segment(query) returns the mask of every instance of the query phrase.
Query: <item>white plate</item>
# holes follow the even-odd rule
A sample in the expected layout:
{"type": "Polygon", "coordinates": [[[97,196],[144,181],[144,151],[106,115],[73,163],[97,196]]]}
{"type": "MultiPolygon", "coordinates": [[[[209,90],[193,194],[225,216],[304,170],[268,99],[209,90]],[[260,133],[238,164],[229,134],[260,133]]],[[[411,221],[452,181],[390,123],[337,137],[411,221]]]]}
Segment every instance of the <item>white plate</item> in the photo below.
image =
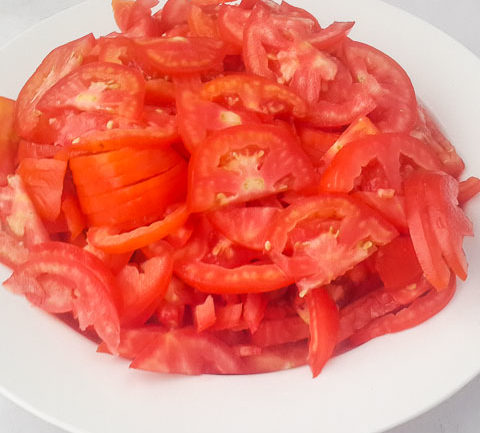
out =
{"type": "MultiPolygon", "coordinates": [[[[33,308],[21,298],[0,290],[0,391],[22,406],[46,420],[74,433],[141,433],[153,431],[229,433],[253,431],[284,433],[322,431],[332,433],[371,433],[381,431],[414,417],[448,397],[480,372],[480,242],[469,238],[465,245],[471,266],[468,282],[460,284],[456,297],[443,312],[422,326],[400,334],[383,337],[331,361],[319,378],[313,381],[307,368],[250,377],[170,377],[129,370],[127,362],[96,354],[94,345],[49,316],[33,308]]],[[[299,4],[319,16],[323,25],[335,19],[358,21],[352,37],[370,43],[389,53],[401,63],[411,76],[419,96],[436,114],[467,163],[467,174],[480,174],[480,157],[476,150],[480,139],[478,124],[480,117],[480,60],[437,29],[399,10],[378,1],[339,0],[302,0],[299,4]]],[[[0,51],[0,94],[15,97],[24,81],[53,47],[91,31],[98,35],[112,31],[114,26],[108,1],[92,0],[64,12],[33,28],[0,51]]],[[[479,229],[480,204],[479,199],[468,207],[468,213],[479,229]]],[[[9,274],[5,269],[0,269],[0,281],[9,274]]]]}

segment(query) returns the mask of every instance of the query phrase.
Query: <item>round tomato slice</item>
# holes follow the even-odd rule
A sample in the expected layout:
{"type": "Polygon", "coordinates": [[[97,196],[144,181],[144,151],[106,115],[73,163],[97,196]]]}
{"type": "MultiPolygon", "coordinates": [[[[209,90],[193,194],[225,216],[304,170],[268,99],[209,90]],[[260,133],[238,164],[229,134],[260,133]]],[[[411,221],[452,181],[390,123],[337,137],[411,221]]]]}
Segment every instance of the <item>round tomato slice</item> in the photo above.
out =
{"type": "Polygon", "coordinates": [[[63,78],[47,91],[38,102],[37,107],[40,111],[51,114],[55,114],[69,108],[81,111],[97,111],[129,118],[138,119],[142,114],[145,91],[145,82],[142,76],[138,71],[121,65],[110,63],[94,62],[82,66],[63,78]]]}
{"type": "Polygon", "coordinates": [[[417,122],[417,104],[415,92],[409,77],[399,64],[384,53],[366,44],[349,40],[344,43],[344,51],[347,63],[355,80],[363,85],[376,102],[376,107],[369,116],[382,132],[410,132],[417,122]]]}
{"type": "Polygon", "coordinates": [[[398,235],[397,230],[389,223],[385,221],[374,211],[346,195],[320,195],[301,199],[280,212],[265,243],[265,250],[269,252],[272,261],[280,266],[286,274],[295,279],[300,292],[304,294],[311,289],[327,284],[371,255],[379,246],[387,244],[398,235]]]}
{"type": "Polygon", "coordinates": [[[307,156],[301,151],[295,138],[286,128],[264,125],[241,125],[216,132],[205,141],[192,157],[189,167],[189,181],[188,206],[195,213],[230,203],[243,202],[289,190],[301,190],[312,185],[315,179],[313,167],[307,156]]]}
{"type": "Polygon", "coordinates": [[[41,115],[36,109],[37,104],[42,97],[54,84],[80,66],[95,44],[95,39],[93,35],[89,34],[79,39],[54,49],[43,61],[21,90],[17,100],[16,109],[16,118],[15,127],[18,134],[23,138],[36,141],[36,129],[40,119],[41,115]]]}
{"type": "MultiPolygon", "coordinates": [[[[377,161],[383,171],[380,177],[384,177],[386,184],[380,187],[385,188],[391,188],[398,192],[402,191],[402,182],[405,174],[419,167],[430,170],[441,170],[440,162],[429,146],[417,139],[405,134],[379,134],[377,135],[370,135],[362,139],[352,142],[337,153],[323,174],[320,183],[321,190],[331,192],[348,192],[356,187],[363,168],[368,166],[372,161],[377,161]]],[[[374,183],[373,190],[378,189],[374,183]]]]}

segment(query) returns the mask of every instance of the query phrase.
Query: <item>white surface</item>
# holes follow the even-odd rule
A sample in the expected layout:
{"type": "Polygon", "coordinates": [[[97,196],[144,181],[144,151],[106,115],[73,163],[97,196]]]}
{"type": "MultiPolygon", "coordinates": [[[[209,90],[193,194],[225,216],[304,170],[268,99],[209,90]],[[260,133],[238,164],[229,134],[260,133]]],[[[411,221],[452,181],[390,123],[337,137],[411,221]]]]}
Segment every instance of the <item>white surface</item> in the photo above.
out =
{"type": "MultiPolygon", "coordinates": [[[[480,359],[471,356],[470,349],[455,344],[456,335],[475,336],[475,332],[460,323],[465,318],[479,317],[479,297],[472,292],[462,291],[452,306],[440,317],[425,325],[422,330],[395,336],[395,343],[389,352],[384,350],[392,340],[376,341],[352,354],[335,360],[317,381],[310,381],[307,371],[299,370],[282,374],[273,383],[268,376],[251,378],[248,383],[232,379],[229,393],[242,393],[253,401],[263,397],[272,411],[263,417],[281,420],[283,414],[273,412],[267,401],[281,402],[294,396],[297,389],[285,389],[281,386],[283,379],[294,380],[302,390],[303,397],[318,392],[319,386],[327,391],[335,379],[336,372],[343,371],[342,378],[353,383],[353,392],[366,377],[359,377],[347,368],[355,360],[366,375],[384,375],[383,382],[364,386],[363,393],[357,395],[359,408],[367,398],[376,406],[375,410],[388,418],[390,411],[409,412],[407,400],[395,408],[390,407],[393,392],[409,394],[408,401],[421,403],[426,395],[438,393],[457,383],[464,368],[472,371],[479,365],[480,359]],[[397,346],[417,344],[423,351],[429,332],[442,329],[441,335],[436,336],[446,344],[435,359],[435,345],[429,348],[432,359],[417,359],[417,353],[413,353],[399,366],[395,350],[397,346]],[[409,377],[403,375],[408,368],[424,372],[417,383],[408,385],[409,377]],[[467,306],[454,324],[455,308],[467,301],[467,306]],[[399,380],[405,382],[405,387],[394,387],[388,391],[388,381],[395,384],[399,380]],[[248,396],[248,391],[253,387],[258,390],[256,395],[248,396]],[[382,353],[382,358],[371,362],[376,353],[382,353]],[[385,369],[389,362],[392,370],[385,369]]],[[[42,384],[43,388],[30,401],[37,406],[50,407],[50,413],[60,410],[68,416],[83,406],[82,392],[89,392],[92,400],[99,398],[114,399],[113,390],[118,385],[127,389],[133,408],[146,392],[158,391],[158,422],[151,426],[152,432],[162,428],[161,399],[167,394],[170,400],[178,399],[178,406],[186,398],[175,390],[185,385],[186,380],[155,378],[145,374],[132,375],[123,363],[113,363],[109,359],[100,360],[93,350],[85,350],[86,343],[25,305],[24,301],[1,294],[0,301],[8,303],[9,309],[0,313],[0,327],[14,326],[20,336],[31,334],[33,328],[39,336],[53,328],[57,331],[46,342],[42,339],[28,348],[22,347],[21,340],[7,342],[8,335],[3,335],[0,366],[7,365],[12,352],[20,355],[16,361],[18,370],[23,372],[22,377],[9,377],[9,388],[25,393],[31,392],[31,388],[42,384]],[[60,402],[49,397],[52,389],[62,390],[67,407],[59,408],[60,402]],[[63,366],[53,377],[47,373],[51,370],[52,354],[54,359],[65,359],[63,366]],[[87,363],[88,374],[100,378],[96,384],[84,385],[88,378],[78,377],[87,363]]],[[[477,433],[480,422],[480,379],[477,378],[453,397],[420,417],[389,431],[389,433],[477,433]]],[[[480,56],[480,43],[476,22],[480,17],[480,4],[475,0],[458,1],[453,8],[448,0],[413,1],[388,0],[392,3],[411,11],[444,29],[480,56]]],[[[445,122],[444,117],[453,110],[450,104],[437,105],[453,87],[462,90],[469,72],[456,67],[455,60],[446,55],[446,62],[435,80],[416,71],[414,81],[420,94],[439,116],[459,144],[469,140],[445,122]],[[447,78],[442,84],[448,83],[449,89],[435,92],[436,79],[443,76],[447,78]]],[[[79,1],[75,0],[42,0],[28,1],[0,0],[0,45],[38,20],[79,1]]],[[[45,423],[0,397],[0,431],[7,433],[58,433],[63,431],[45,423]]],[[[187,407],[183,418],[189,418],[188,413],[194,414],[205,397],[218,405],[212,408],[212,429],[229,421],[225,418],[229,405],[229,395],[205,395],[205,391],[221,390],[225,380],[199,378],[188,381],[191,392],[198,392],[199,404],[187,407]]],[[[366,413],[362,421],[362,415],[353,411],[342,415],[359,423],[351,431],[355,433],[369,430],[371,419],[366,413]]],[[[431,65],[442,35],[432,38],[430,47],[421,53],[431,65]]],[[[298,411],[298,431],[310,431],[301,407],[298,411]]],[[[85,426],[103,414],[91,408],[85,415],[85,426]]],[[[150,430],[134,430],[135,420],[132,416],[124,426],[126,432],[145,433],[150,430]]],[[[414,58],[420,54],[400,51],[398,56],[409,71],[407,56],[414,58]]],[[[121,433],[106,420],[98,433],[121,433]]],[[[17,66],[20,70],[34,59],[25,59],[19,55],[17,66]]],[[[462,110],[458,110],[458,118],[451,118],[452,123],[465,121],[462,110]]],[[[0,58],[1,82],[6,76],[6,69],[0,58]]],[[[472,266],[472,282],[479,278],[479,271],[472,266]]],[[[471,346],[478,346],[478,334],[471,340],[471,346]]],[[[229,431],[236,431],[235,424],[243,420],[234,420],[229,431]]],[[[19,83],[13,78],[9,92],[19,83]]],[[[333,428],[317,428],[316,430],[333,432],[333,428]]],[[[371,29],[360,29],[363,37],[371,29]]],[[[475,155],[474,150],[463,154],[471,157],[475,155]]],[[[479,220],[479,210],[477,205],[475,219],[479,220]]],[[[328,397],[334,401],[339,396],[334,394],[328,397]]],[[[92,18],[91,27],[95,28],[97,22],[92,18]]],[[[32,50],[29,56],[34,57],[39,54],[32,50]]],[[[345,393],[345,401],[353,397],[345,393]]],[[[163,426],[165,431],[177,431],[163,426]]],[[[245,404],[244,411],[252,409],[245,404]]],[[[184,426],[189,420],[181,419],[184,426]]],[[[456,102],[462,107],[460,97],[456,102]]],[[[110,410],[107,404],[102,410],[110,410]]],[[[480,172],[478,163],[476,173],[480,172]]]]}

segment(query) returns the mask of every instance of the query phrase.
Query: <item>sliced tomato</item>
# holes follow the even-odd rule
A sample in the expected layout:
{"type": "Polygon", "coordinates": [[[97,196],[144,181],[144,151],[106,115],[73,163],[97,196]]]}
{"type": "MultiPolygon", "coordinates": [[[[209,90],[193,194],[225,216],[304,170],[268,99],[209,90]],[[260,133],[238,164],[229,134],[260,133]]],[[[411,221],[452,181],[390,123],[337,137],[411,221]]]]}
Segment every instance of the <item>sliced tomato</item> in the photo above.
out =
{"type": "Polygon", "coordinates": [[[204,84],[200,95],[205,99],[223,103],[232,108],[240,106],[248,110],[260,113],[275,115],[282,114],[290,114],[298,118],[302,118],[306,116],[307,112],[307,104],[301,97],[287,87],[265,78],[257,76],[244,74],[232,74],[219,77],[204,84]]]}
{"type": "Polygon", "coordinates": [[[28,247],[36,244],[40,244],[49,240],[49,236],[42,221],[39,216],[26,190],[24,183],[19,175],[12,175],[7,178],[8,186],[3,191],[6,197],[0,201],[8,201],[9,212],[5,219],[6,224],[11,232],[28,247]]]}
{"type": "Polygon", "coordinates": [[[0,263],[12,269],[16,269],[20,265],[27,261],[29,254],[28,249],[17,239],[13,236],[7,233],[0,229],[0,263]]]}
{"type": "Polygon", "coordinates": [[[216,39],[200,37],[171,36],[173,37],[151,38],[147,38],[143,40],[137,40],[138,45],[145,53],[148,57],[152,65],[159,73],[166,74],[185,74],[220,69],[225,55],[224,43],[216,39]]]}
{"type": "Polygon", "coordinates": [[[357,346],[379,336],[404,330],[419,325],[437,314],[446,307],[455,294],[456,284],[455,279],[451,278],[450,282],[447,288],[439,292],[433,289],[425,295],[414,300],[411,305],[397,312],[393,312],[374,320],[351,336],[349,340],[352,346],[357,346]]]}
{"type": "Polygon", "coordinates": [[[162,10],[161,16],[161,20],[162,28],[166,31],[170,30],[176,26],[181,25],[187,23],[188,16],[190,5],[190,0],[167,0],[162,10]]]}
{"type": "Polygon", "coordinates": [[[28,192],[37,211],[41,217],[49,221],[55,221],[60,214],[61,208],[61,201],[63,189],[63,184],[67,166],[65,161],[50,159],[38,159],[26,158],[21,161],[16,171],[22,179],[26,189],[28,192]]]}
{"type": "MultiPolygon", "coordinates": [[[[323,174],[320,183],[321,190],[332,192],[350,192],[355,186],[356,181],[362,173],[362,168],[367,166],[372,160],[376,160],[381,166],[387,184],[381,188],[391,188],[398,192],[402,190],[402,181],[405,174],[420,167],[425,169],[436,170],[441,168],[440,162],[429,146],[417,139],[405,134],[379,134],[368,136],[352,143],[339,151],[323,174]],[[402,170],[402,164],[407,167],[402,170]],[[402,155],[408,159],[401,159],[402,155]]],[[[379,176],[375,174],[377,181],[379,176]]],[[[374,186],[374,190],[379,189],[374,186]]]]}
{"type": "Polygon", "coordinates": [[[203,303],[195,306],[194,315],[194,319],[195,325],[197,332],[201,332],[211,327],[215,324],[216,320],[215,307],[214,300],[212,295],[208,295],[203,303]]]}
{"type": "Polygon", "coordinates": [[[55,49],[48,55],[23,87],[18,97],[16,107],[16,118],[15,127],[19,136],[28,140],[36,141],[35,137],[36,131],[41,115],[36,108],[37,104],[46,92],[55,84],[64,77],[76,69],[83,63],[84,59],[93,47],[95,43],[94,35],[90,34],[81,38],[59,47],[55,49]]]}
{"type": "Polygon", "coordinates": [[[216,16],[215,14],[209,14],[200,7],[196,5],[192,4],[190,7],[188,18],[188,24],[191,32],[193,36],[202,37],[214,38],[219,39],[219,37],[216,16]]]}
{"type": "Polygon", "coordinates": [[[480,193],[480,179],[472,176],[465,180],[460,182],[459,185],[458,201],[460,205],[463,205],[469,201],[478,194],[480,193]]]}
{"type": "Polygon", "coordinates": [[[227,305],[218,305],[216,308],[216,320],[214,326],[213,324],[212,330],[218,331],[234,329],[241,327],[241,322],[243,306],[242,303],[227,303],[227,305]]]}
{"type": "Polygon", "coordinates": [[[424,295],[433,288],[423,277],[416,284],[400,289],[392,290],[382,287],[378,289],[371,291],[350,303],[340,310],[340,327],[338,341],[344,341],[377,319],[406,307],[418,298],[424,295]]]}
{"type": "Polygon", "coordinates": [[[258,327],[258,328],[251,338],[252,344],[261,347],[267,347],[300,341],[309,338],[310,336],[309,326],[298,316],[285,317],[287,318],[268,320],[263,320],[258,327]]]}
{"type": "Polygon", "coordinates": [[[467,275],[467,263],[462,246],[464,236],[473,236],[473,225],[458,205],[458,181],[446,173],[438,172],[415,172],[405,181],[405,193],[407,221],[416,255],[427,279],[438,290],[446,289],[450,282],[450,269],[463,281],[467,275]]]}
{"type": "Polygon", "coordinates": [[[250,16],[251,11],[236,6],[228,5],[223,5],[219,7],[218,16],[218,30],[221,38],[226,42],[232,44],[241,48],[243,44],[243,35],[245,26],[250,16]]]}
{"type": "Polygon", "coordinates": [[[247,325],[251,333],[254,334],[258,329],[264,317],[265,311],[268,301],[264,295],[255,293],[250,293],[246,295],[246,297],[243,306],[243,318],[247,325]]]}
{"type": "Polygon", "coordinates": [[[244,374],[254,374],[285,370],[298,367],[307,364],[308,350],[308,345],[306,341],[301,341],[296,343],[290,343],[283,345],[270,347],[262,349],[260,354],[253,355],[242,358],[244,365],[244,374]]]}
{"type": "Polygon", "coordinates": [[[141,226],[129,231],[123,233],[118,229],[113,228],[109,226],[90,228],[88,232],[88,238],[91,244],[104,251],[116,254],[131,251],[140,248],[164,238],[185,224],[189,216],[189,212],[184,205],[180,206],[162,219],[154,222],[146,226],[141,226]]]}
{"type": "Polygon", "coordinates": [[[190,209],[195,212],[203,211],[230,203],[243,202],[269,195],[282,191],[303,189],[311,186],[315,176],[312,165],[305,154],[299,149],[295,137],[284,128],[264,125],[243,125],[220,131],[209,137],[192,157],[189,167],[189,185],[188,204],[190,209]]]}
{"type": "Polygon", "coordinates": [[[240,358],[235,355],[232,349],[215,337],[206,333],[199,334],[193,329],[185,328],[181,330],[172,330],[166,333],[160,333],[157,338],[137,355],[131,365],[132,368],[164,373],[169,373],[191,375],[204,374],[237,374],[244,369],[240,358]]]}
{"type": "Polygon", "coordinates": [[[432,114],[428,110],[425,106],[419,105],[418,108],[418,118],[416,126],[410,133],[413,136],[427,143],[438,156],[442,164],[444,171],[457,178],[458,178],[465,168],[465,164],[461,158],[457,153],[455,148],[446,137],[432,114]]]}
{"type": "Polygon", "coordinates": [[[215,131],[247,123],[259,123],[253,114],[232,111],[216,103],[202,99],[198,93],[187,87],[177,86],[176,93],[176,104],[178,116],[178,120],[179,132],[185,145],[190,153],[194,153],[195,149],[206,139],[208,135],[215,131]]]}
{"type": "MultiPolygon", "coordinates": [[[[108,270],[98,259],[80,248],[64,243],[47,242],[33,248],[27,261],[16,269],[14,273],[6,283],[20,287],[29,299],[42,309],[44,305],[50,310],[52,299],[47,290],[54,286],[55,290],[51,296],[58,298],[59,281],[65,281],[64,290],[68,291],[71,297],[73,311],[78,316],[80,329],[85,330],[87,326],[93,325],[97,333],[105,342],[111,351],[115,351],[119,344],[120,328],[117,310],[114,295],[113,277],[108,270]],[[45,274],[53,277],[56,284],[52,284],[52,279],[45,285],[40,284],[45,274]],[[24,285],[25,281],[33,284],[24,285]]],[[[65,302],[65,297],[60,296],[61,303],[65,302]]]]}
{"type": "Polygon", "coordinates": [[[297,132],[299,136],[303,150],[310,158],[315,167],[323,165],[322,159],[324,155],[340,137],[340,133],[334,132],[324,131],[318,128],[310,127],[302,125],[297,128],[297,132]]]}
{"type": "Polygon", "coordinates": [[[112,0],[112,6],[115,20],[122,33],[127,34],[131,37],[160,36],[163,32],[161,28],[160,21],[152,17],[151,10],[159,1],[153,0],[139,0],[135,1],[127,0],[112,0]]]}
{"type": "Polygon", "coordinates": [[[130,118],[137,119],[141,116],[145,92],[145,82],[140,73],[130,68],[121,65],[110,63],[95,62],[83,65],[60,80],[45,93],[38,102],[37,107],[40,111],[51,114],[57,113],[69,108],[76,109],[80,111],[98,111],[130,118]]]}
{"type": "Polygon", "coordinates": [[[280,212],[270,232],[265,248],[274,262],[278,264],[288,276],[294,278],[302,294],[311,289],[327,284],[350,269],[373,253],[378,246],[387,244],[399,234],[393,226],[382,219],[377,213],[346,195],[318,195],[299,200],[280,212]]]}
{"type": "Polygon", "coordinates": [[[70,235],[70,240],[73,241],[81,234],[86,227],[86,219],[80,209],[80,205],[76,196],[72,194],[67,194],[62,198],[61,205],[61,210],[65,218],[70,235]]]}
{"type": "Polygon", "coordinates": [[[219,232],[232,241],[246,247],[254,250],[263,251],[265,244],[267,234],[277,214],[280,210],[274,207],[250,207],[225,207],[212,212],[208,216],[209,220],[219,232]]]}
{"type": "Polygon", "coordinates": [[[307,296],[307,302],[309,314],[309,327],[310,333],[309,352],[308,361],[314,378],[319,375],[327,361],[331,358],[336,345],[339,329],[339,315],[337,306],[330,296],[327,290],[323,289],[317,289],[309,292],[307,296]]]}
{"type": "Polygon", "coordinates": [[[400,289],[416,283],[423,274],[422,269],[419,263],[410,237],[406,236],[399,236],[388,244],[380,248],[375,257],[375,266],[386,289],[400,289]]]}
{"type": "MultiPolygon", "coordinates": [[[[137,354],[141,352],[143,349],[154,341],[158,335],[166,330],[158,326],[145,326],[131,329],[121,329],[120,334],[120,342],[117,353],[121,357],[133,360],[137,354]]],[[[107,353],[111,354],[111,352],[105,343],[103,341],[97,348],[97,353],[107,353]]]]}
{"type": "Polygon", "coordinates": [[[165,294],[172,275],[173,265],[173,260],[169,248],[165,248],[164,254],[156,256],[144,262],[138,267],[133,264],[127,264],[116,276],[116,285],[121,294],[122,302],[122,308],[120,312],[120,321],[123,326],[139,326],[144,324],[154,312],[159,302],[165,294]]]}
{"type": "Polygon", "coordinates": [[[15,166],[15,155],[17,150],[18,140],[14,132],[15,108],[15,101],[6,98],[0,97],[0,186],[3,186],[7,184],[7,177],[9,174],[13,174],[15,166]]]}
{"type": "Polygon", "coordinates": [[[344,52],[349,67],[355,80],[363,85],[376,102],[376,108],[368,115],[382,132],[410,132],[417,122],[417,105],[415,92],[409,77],[399,64],[384,53],[366,44],[349,40],[344,43],[344,52]]]}
{"type": "Polygon", "coordinates": [[[152,105],[167,105],[174,104],[176,99],[175,96],[175,91],[174,84],[170,81],[163,78],[157,78],[155,79],[151,79],[146,81],[145,103],[152,105]]]}

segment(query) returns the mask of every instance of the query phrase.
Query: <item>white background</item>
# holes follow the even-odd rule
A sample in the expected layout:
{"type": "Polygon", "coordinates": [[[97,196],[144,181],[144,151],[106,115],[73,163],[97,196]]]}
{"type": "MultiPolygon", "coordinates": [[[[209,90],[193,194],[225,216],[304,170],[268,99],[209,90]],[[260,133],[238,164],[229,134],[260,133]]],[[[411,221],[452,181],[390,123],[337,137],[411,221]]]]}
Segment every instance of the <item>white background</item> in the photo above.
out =
{"type": "MultiPolygon", "coordinates": [[[[427,21],[448,33],[480,57],[480,32],[479,28],[480,12],[480,0],[458,0],[454,3],[450,0],[384,0],[388,3],[399,7],[427,21]]],[[[480,424],[480,377],[477,378],[448,400],[421,416],[398,427],[388,431],[388,433],[478,433],[480,424]]],[[[37,22],[63,9],[81,2],[81,0],[0,0],[0,46],[37,22]]],[[[64,433],[63,431],[42,421],[0,396],[0,433],[64,433]]]]}

